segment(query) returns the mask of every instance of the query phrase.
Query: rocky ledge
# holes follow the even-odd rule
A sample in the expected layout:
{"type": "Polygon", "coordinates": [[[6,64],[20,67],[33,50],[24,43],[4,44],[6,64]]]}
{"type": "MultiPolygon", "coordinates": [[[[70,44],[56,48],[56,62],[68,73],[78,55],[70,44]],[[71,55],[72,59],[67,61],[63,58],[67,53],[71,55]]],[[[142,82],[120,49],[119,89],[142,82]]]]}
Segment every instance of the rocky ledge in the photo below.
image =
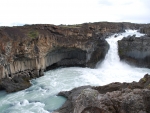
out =
{"type": "Polygon", "coordinates": [[[142,27],[139,29],[140,32],[145,34],[145,36],[140,37],[136,37],[136,35],[124,37],[122,40],[118,41],[118,52],[121,60],[123,60],[128,63],[132,65],[138,66],[139,67],[143,67],[150,68],[150,25],[146,25],[148,26],[142,27]]]}
{"type": "Polygon", "coordinates": [[[77,25],[67,25],[69,26],[63,25],[58,26],[52,25],[28,25],[13,27],[0,27],[0,89],[4,89],[8,92],[12,92],[20,90],[27,88],[31,85],[29,81],[30,79],[42,76],[44,75],[44,71],[55,68],[61,66],[87,66],[93,68],[95,67],[96,63],[104,58],[109,48],[108,44],[105,40],[105,38],[114,33],[123,32],[126,28],[137,29],[147,25],[142,24],[122,23],[101,22],[97,23],[88,23],[77,25]]]}
{"type": "Polygon", "coordinates": [[[124,37],[122,40],[118,41],[118,52],[121,60],[123,60],[132,65],[137,65],[135,66],[150,68],[150,37],[146,36],[139,37],[131,36],[127,36],[129,37],[124,37]]]}
{"type": "Polygon", "coordinates": [[[53,113],[150,113],[150,75],[146,74],[143,78],[138,81],[140,82],[124,83],[118,83],[120,82],[113,83],[103,86],[94,87],[90,86],[84,86],[72,89],[71,91],[67,91],[61,92],[57,95],[63,96],[67,98],[67,100],[61,108],[53,113]]]}
{"type": "Polygon", "coordinates": [[[146,35],[150,37],[150,25],[143,27],[140,28],[140,32],[146,34],[148,34],[146,35]]]}

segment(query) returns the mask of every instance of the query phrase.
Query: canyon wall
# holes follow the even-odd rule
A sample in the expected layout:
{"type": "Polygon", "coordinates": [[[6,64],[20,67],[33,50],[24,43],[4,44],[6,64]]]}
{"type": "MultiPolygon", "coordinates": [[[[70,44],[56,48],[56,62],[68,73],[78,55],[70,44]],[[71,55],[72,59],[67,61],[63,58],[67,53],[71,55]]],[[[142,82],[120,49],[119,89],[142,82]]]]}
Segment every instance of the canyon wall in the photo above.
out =
{"type": "Polygon", "coordinates": [[[148,27],[144,27],[140,29],[141,34],[142,33],[144,33],[147,35],[140,37],[132,36],[124,37],[122,40],[118,41],[118,52],[121,60],[123,60],[132,65],[139,66],[139,67],[143,67],[150,68],[150,28],[148,27]]]}
{"type": "Polygon", "coordinates": [[[146,25],[148,26],[142,27],[140,28],[140,32],[146,34],[148,34],[146,35],[150,37],[150,25],[146,25]]]}
{"type": "Polygon", "coordinates": [[[143,26],[147,26],[142,24],[122,23],[100,22],[95,23],[88,23],[76,25],[61,25],[57,26],[53,25],[28,25],[13,27],[0,27],[0,89],[4,89],[9,92],[11,92],[24,89],[30,86],[29,80],[38,77],[43,76],[45,70],[52,69],[53,67],[64,66],[85,66],[89,67],[94,68],[98,61],[103,60],[109,48],[108,44],[105,40],[105,38],[114,33],[122,32],[126,29],[138,29],[143,26]]]}

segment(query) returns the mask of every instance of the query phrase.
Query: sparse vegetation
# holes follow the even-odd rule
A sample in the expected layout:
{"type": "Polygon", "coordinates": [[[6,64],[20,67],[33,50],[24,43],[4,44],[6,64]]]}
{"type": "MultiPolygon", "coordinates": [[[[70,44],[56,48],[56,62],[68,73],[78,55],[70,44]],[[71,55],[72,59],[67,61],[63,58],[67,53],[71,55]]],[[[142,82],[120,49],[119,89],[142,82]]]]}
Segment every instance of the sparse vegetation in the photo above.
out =
{"type": "Polygon", "coordinates": [[[37,37],[38,37],[39,33],[36,31],[30,31],[28,34],[29,37],[33,39],[37,37]]]}
{"type": "Polygon", "coordinates": [[[59,25],[60,27],[73,28],[79,28],[83,25],[81,24],[69,25],[65,25],[61,24],[63,25],[59,25]]]}
{"type": "Polygon", "coordinates": [[[141,79],[143,80],[141,81],[146,82],[146,79],[144,78],[141,79]]]}

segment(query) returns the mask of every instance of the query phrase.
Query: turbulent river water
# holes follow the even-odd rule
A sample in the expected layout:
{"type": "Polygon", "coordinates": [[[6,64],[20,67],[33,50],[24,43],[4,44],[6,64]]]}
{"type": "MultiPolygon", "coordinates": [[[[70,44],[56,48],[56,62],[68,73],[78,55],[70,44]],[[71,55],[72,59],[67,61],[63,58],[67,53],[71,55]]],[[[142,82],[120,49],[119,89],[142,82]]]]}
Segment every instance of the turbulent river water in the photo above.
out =
{"type": "Polygon", "coordinates": [[[57,93],[61,91],[70,90],[75,87],[86,85],[94,85],[92,86],[100,85],[104,85],[113,82],[128,82],[137,81],[146,74],[149,73],[150,75],[150,69],[144,68],[140,68],[134,67],[129,65],[124,62],[121,62],[118,55],[117,45],[117,41],[122,39],[125,36],[136,34],[136,36],[139,36],[144,35],[139,33],[135,30],[126,30],[126,32],[121,34],[119,34],[117,38],[114,38],[115,34],[106,39],[110,46],[110,48],[103,62],[97,64],[97,65],[96,69],[84,68],[79,67],[61,68],[45,72],[45,76],[32,80],[31,81],[33,85],[29,88],[15,93],[8,94],[4,91],[0,91],[0,113],[50,113],[54,110],[58,108],[64,103],[66,99],[65,98],[60,96],[56,96],[57,93]]]}

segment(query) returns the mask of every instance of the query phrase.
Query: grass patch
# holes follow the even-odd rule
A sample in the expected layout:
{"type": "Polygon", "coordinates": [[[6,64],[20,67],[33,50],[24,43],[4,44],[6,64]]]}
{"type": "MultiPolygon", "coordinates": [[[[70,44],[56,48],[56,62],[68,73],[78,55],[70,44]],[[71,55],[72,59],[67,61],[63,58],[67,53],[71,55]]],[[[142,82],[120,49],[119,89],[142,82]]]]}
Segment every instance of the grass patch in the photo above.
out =
{"type": "Polygon", "coordinates": [[[29,37],[33,39],[38,37],[39,33],[36,31],[30,31],[28,34],[29,37]]]}
{"type": "Polygon", "coordinates": [[[79,28],[83,25],[81,24],[76,24],[74,25],[59,25],[60,27],[73,28],[79,28]]]}

